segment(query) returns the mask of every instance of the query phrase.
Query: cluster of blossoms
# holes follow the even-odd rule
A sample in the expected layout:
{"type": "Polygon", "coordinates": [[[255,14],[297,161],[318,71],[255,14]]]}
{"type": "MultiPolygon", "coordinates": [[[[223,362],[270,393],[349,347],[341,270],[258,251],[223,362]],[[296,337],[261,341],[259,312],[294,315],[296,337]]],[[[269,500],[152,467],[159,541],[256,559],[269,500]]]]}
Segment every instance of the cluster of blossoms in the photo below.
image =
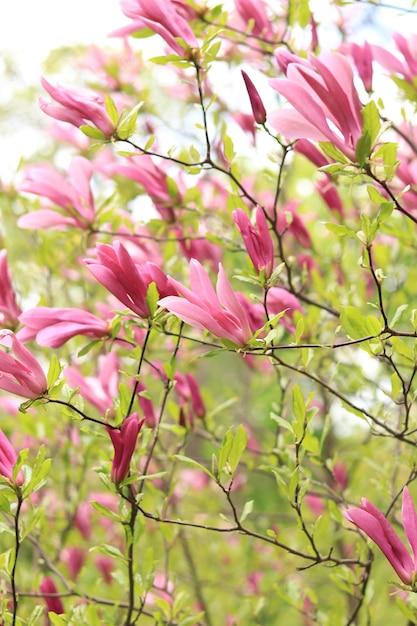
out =
{"type": "Polygon", "coordinates": [[[417,591],[417,517],[408,486],[416,479],[415,468],[393,472],[391,491],[402,494],[402,523],[412,556],[385,515],[366,498],[354,509],[355,463],[361,463],[358,440],[379,455],[377,434],[399,446],[416,446],[414,419],[416,314],[413,277],[402,270],[414,253],[413,231],[417,221],[417,131],[412,118],[390,125],[373,96],[375,67],[381,68],[417,101],[415,38],[394,34],[395,53],[376,44],[342,41],[338,50],[325,50],[314,14],[293,16],[294,2],[278,10],[265,0],[235,0],[231,10],[188,0],[120,0],[121,11],[131,22],[115,29],[110,36],[123,40],[123,52],[112,53],[92,47],[79,64],[93,75],[89,87],[54,85],[42,77],[41,110],[55,121],[51,133],[80,153],[23,168],[16,189],[27,212],[18,207],[17,224],[46,268],[42,276],[48,286],[25,293],[25,277],[16,292],[5,249],[0,251],[0,389],[23,400],[19,410],[2,395],[0,405],[18,420],[26,413],[37,416],[25,438],[10,426],[0,430],[0,488],[10,500],[4,508],[16,542],[8,583],[10,624],[17,624],[20,607],[29,592],[19,593],[21,518],[32,507],[49,508],[45,518],[60,536],[43,548],[41,534],[32,537],[40,567],[36,584],[51,615],[69,612],[64,595],[81,598],[68,619],[102,620],[100,602],[114,611],[106,623],[138,624],[142,614],[157,623],[243,625],[248,615],[261,623],[275,623],[279,612],[264,602],[276,578],[299,591],[288,594],[306,626],[320,621],[316,593],[306,593],[288,564],[273,565],[277,548],[312,565],[338,567],[349,595],[347,623],[354,623],[365,601],[372,559],[355,556],[353,547],[344,539],[349,521],[379,547],[408,591],[417,591]],[[202,580],[187,532],[196,530],[232,537],[221,550],[213,541],[211,560],[233,571],[230,588],[241,588],[242,607],[232,597],[221,615],[217,599],[210,606],[202,580]],[[135,39],[157,34],[164,55],[152,59],[171,73],[169,81],[161,71],[165,105],[153,100],[160,86],[134,48],[135,39]],[[216,82],[216,67],[222,63],[239,66],[238,83],[245,102],[237,107],[216,82]],[[366,440],[354,427],[340,435],[336,400],[367,422],[366,440]],[[186,111],[187,131],[176,129],[164,107],[174,100],[186,111]],[[110,592],[104,603],[101,591],[79,591],[85,581],[91,584],[90,562],[110,592]],[[194,601],[186,611],[179,588],[192,574],[194,601]],[[243,557],[236,537],[244,535],[263,547],[243,557]],[[309,41],[305,50],[298,50],[292,26],[297,18],[309,41]],[[48,446],[58,468],[47,483],[48,464],[36,437],[48,446]],[[335,545],[323,547],[318,518],[323,517],[328,538],[337,535],[335,545]],[[136,556],[144,536],[156,539],[142,560],[136,556]],[[360,392],[359,379],[373,389],[371,400],[360,392]],[[398,271],[392,271],[404,248],[409,252],[398,271]],[[356,581],[346,570],[346,562],[361,571],[356,581]],[[114,589],[120,581],[127,590],[126,601],[114,589]],[[97,492],[96,475],[100,476],[107,491],[97,492]],[[401,302],[397,285],[403,286],[409,300],[401,302]],[[377,375],[369,368],[365,359],[375,359],[377,375]],[[166,148],[169,134],[175,135],[175,147],[166,148]],[[293,526],[302,537],[285,537],[293,526]],[[411,327],[402,315],[409,305],[411,327]],[[393,275],[385,291],[385,270],[393,275]],[[63,496],[52,495],[54,481],[63,496]],[[54,423],[53,407],[62,412],[54,423]],[[198,124],[189,123],[198,110],[198,124]]]}

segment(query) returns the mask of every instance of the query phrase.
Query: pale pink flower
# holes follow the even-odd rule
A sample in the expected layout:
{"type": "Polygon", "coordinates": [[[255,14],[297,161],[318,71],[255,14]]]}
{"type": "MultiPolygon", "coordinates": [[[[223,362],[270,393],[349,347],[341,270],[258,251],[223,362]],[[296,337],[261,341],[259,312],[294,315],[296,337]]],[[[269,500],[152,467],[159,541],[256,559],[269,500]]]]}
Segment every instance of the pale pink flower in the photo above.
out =
{"type": "Polygon", "coordinates": [[[399,51],[402,55],[404,59],[400,59],[391,53],[384,47],[376,45],[371,46],[373,58],[391,74],[397,74],[401,76],[411,85],[415,87],[415,80],[417,76],[417,35],[412,33],[407,40],[401,33],[394,33],[392,36],[399,51]]]}
{"type": "Polygon", "coordinates": [[[219,269],[216,290],[215,292],[208,275],[200,263],[193,258],[190,262],[190,280],[191,290],[174,280],[172,282],[177,290],[183,297],[171,296],[160,299],[159,304],[167,309],[187,324],[203,330],[207,330],[217,337],[228,340],[241,347],[245,346],[251,339],[252,333],[248,319],[231,286],[223,267],[219,263],[219,269]]]}
{"type": "Polygon", "coordinates": [[[73,227],[84,230],[89,228],[93,225],[96,214],[94,200],[90,185],[93,169],[92,163],[83,157],[74,157],[69,165],[68,178],[59,173],[49,164],[31,166],[26,169],[24,181],[17,187],[21,191],[32,193],[47,199],[53,205],[60,207],[61,211],[47,208],[32,212],[21,217],[18,221],[19,227],[40,229],[54,227],[62,228],[73,227]]]}
{"type": "Polygon", "coordinates": [[[35,399],[44,395],[47,390],[47,381],[44,372],[36,359],[24,346],[14,334],[14,333],[8,330],[2,330],[0,333],[0,344],[10,349],[14,353],[15,357],[4,351],[0,351],[0,389],[4,390],[29,399],[35,399]]]}
{"type": "Polygon", "coordinates": [[[3,327],[7,326],[14,328],[17,324],[21,310],[16,301],[16,295],[11,282],[11,275],[7,260],[7,253],[5,249],[0,251],[0,323],[3,327]]]}
{"type": "Polygon", "coordinates": [[[101,339],[109,336],[109,327],[108,322],[102,320],[91,313],[77,308],[56,308],[39,306],[22,313],[19,318],[24,327],[16,334],[20,341],[25,342],[35,339],[40,345],[55,348],[60,347],[70,339],[75,336],[80,335],[94,339],[101,339]]]}
{"type": "Polygon", "coordinates": [[[271,25],[271,21],[267,14],[265,3],[261,0],[235,0],[235,6],[238,13],[247,26],[250,21],[253,25],[251,31],[254,35],[267,38],[268,39],[273,39],[273,33],[271,25]]]}
{"type": "Polygon", "coordinates": [[[283,108],[268,114],[268,121],[276,131],[291,140],[302,138],[320,142],[330,142],[349,159],[356,161],[355,147],[362,134],[363,122],[361,114],[362,106],[354,86],[352,69],[347,59],[338,53],[324,51],[320,59],[311,55],[308,61],[279,50],[276,54],[280,67],[286,69],[286,78],[270,80],[271,86],[287,99],[293,108],[283,108]]]}
{"type": "Polygon", "coordinates": [[[413,554],[412,558],[407,549],[382,512],[364,497],[361,501],[360,508],[350,508],[343,512],[344,517],[355,525],[377,544],[403,583],[407,585],[414,584],[417,571],[417,515],[407,485],[403,490],[402,511],[402,520],[404,530],[413,554]]]}
{"type": "Polygon", "coordinates": [[[119,360],[117,356],[114,352],[109,352],[108,354],[99,356],[98,363],[97,374],[94,376],[83,376],[79,369],[69,366],[63,370],[63,375],[67,380],[69,385],[74,389],[79,388],[79,393],[85,401],[89,403],[97,409],[103,416],[107,414],[112,414],[114,410],[113,401],[118,396],[119,374],[118,368],[119,360]]]}
{"type": "MultiPolygon", "coordinates": [[[[18,459],[18,455],[10,442],[1,429],[0,430],[0,474],[11,482],[13,482],[13,470],[18,459]]],[[[24,476],[22,470],[20,470],[16,478],[15,483],[16,486],[21,486],[24,481],[24,476]]]]}
{"type": "Polygon", "coordinates": [[[126,16],[131,18],[134,21],[129,25],[111,33],[112,36],[124,36],[147,27],[161,36],[173,51],[180,56],[184,56],[184,53],[188,53],[189,49],[199,49],[199,44],[192,30],[187,21],[181,14],[180,7],[180,3],[169,0],[120,0],[121,9],[126,16]],[[185,44],[179,43],[178,38],[182,39],[185,44]]]}
{"type": "Polygon", "coordinates": [[[59,143],[68,143],[75,147],[79,151],[84,152],[89,148],[91,141],[84,133],[77,128],[64,122],[55,121],[50,124],[47,129],[48,134],[56,141],[59,143]]]}
{"type": "Polygon", "coordinates": [[[116,241],[113,245],[97,243],[97,259],[85,259],[87,266],[96,279],[114,295],[117,299],[141,318],[148,318],[150,313],[146,299],[148,288],[151,282],[155,283],[160,296],[171,295],[176,293],[164,272],[156,265],[152,263],[137,265],[125,248],[120,242],[116,241]]]}
{"type": "Polygon", "coordinates": [[[356,68],[365,88],[368,92],[372,92],[372,82],[373,76],[372,59],[373,61],[372,46],[366,41],[361,45],[356,43],[352,43],[347,46],[355,64],[356,68]]]}
{"type": "Polygon", "coordinates": [[[175,221],[175,214],[172,207],[179,202],[183,191],[185,191],[180,180],[176,181],[179,191],[178,198],[172,198],[169,192],[168,185],[168,174],[160,164],[156,164],[149,155],[140,155],[138,156],[130,156],[124,159],[123,162],[115,161],[107,162],[100,166],[100,171],[109,176],[119,175],[134,181],[143,187],[146,192],[154,202],[156,208],[163,220],[170,223],[175,221]]]}
{"type": "Polygon", "coordinates": [[[237,209],[233,211],[232,216],[244,241],[247,252],[258,274],[263,270],[266,280],[270,277],[274,268],[274,249],[267,221],[263,210],[259,205],[255,211],[256,221],[256,228],[251,222],[247,214],[241,209],[237,209]]]}
{"type": "Polygon", "coordinates": [[[112,137],[117,127],[110,117],[106,109],[104,97],[90,90],[82,88],[69,88],[51,85],[43,76],[41,80],[42,85],[48,93],[58,104],[54,104],[40,97],[40,106],[43,111],[50,116],[58,120],[69,123],[78,127],[88,124],[90,122],[101,131],[106,138],[112,137]]]}
{"type": "Polygon", "coordinates": [[[120,429],[107,428],[111,440],[114,448],[114,457],[112,463],[111,476],[111,480],[117,484],[121,482],[128,475],[130,464],[136,445],[137,437],[145,419],[139,420],[137,413],[132,413],[129,417],[125,419],[120,429]]]}

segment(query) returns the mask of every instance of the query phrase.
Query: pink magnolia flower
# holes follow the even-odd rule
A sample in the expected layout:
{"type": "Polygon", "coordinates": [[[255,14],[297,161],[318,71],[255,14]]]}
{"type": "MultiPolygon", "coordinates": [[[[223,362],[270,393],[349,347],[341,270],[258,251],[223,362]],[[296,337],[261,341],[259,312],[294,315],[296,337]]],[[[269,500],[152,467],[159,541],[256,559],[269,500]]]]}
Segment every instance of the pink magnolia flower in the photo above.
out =
{"type": "Polygon", "coordinates": [[[124,480],[128,474],[130,464],[136,445],[137,438],[140,430],[146,418],[139,420],[137,413],[132,413],[123,423],[120,430],[107,428],[111,440],[114,448],[114,457],[112,463],[111,476],[111,480],[117,484],[124,480]]]}
{"type": "Polygon", "coordinates": [[[112,36],[125,36],[137,30],[141,30],[147,27],[162,37],[174,52],[181,56],[190,49],[199,49],[199,44],[192,30],[187,21],[181,14],[179,3],[172,0],[121,0],[120,3],[122,11],[126,16],[131,18],[134,21],[129,25],[111,33],[112,36]],[[178,41],[178,37],[183,40],[184,44],[178,41]]]}
{"type": "Polygon", "coordinates": [[[0,331],[0,344],[12,350],[16,358],[10,354],[0,350],[0,389],[4,390],[29,399],[35,399],[41,397],[47,390],[47,381],[44,372],[36,359],[24,346],[15,335],[12,331],[6,330],[0,331]]]}
{"type": "Polygon", "coordinates": [[[205,406],[202,398],[198,384],[194,376],[188,372],[184,375],[178,371],[174,376],[175,384],[175,390],[178,395],[180,410],[180,418],[183,418],[184,425],[186,421],[192,427],[194,422],[194,417],[201,419],[205,416],[206,412],[205,406]]]}
{"type": "Polygon", "coordinates": [[[372,86],[373,72],[372,63],[373,57],[372,52],[372,48],[368,42],[364,41],[365,42],[361,45],[352,42],[349,47],[349,50],[354,62],[359,75],[368,93],[372,91],[372,86]]]}
{"type": "Polygon", "coordinates": [[[97,554],[94,560],[96,567],[102,576],[105,583],[110,585],[113,581],[112,573],[114,569],[114,560],[110,557],[103,554],[97,554]]]}
{"type": "Polygon", "coordinates": [[[190,279],[191,291],[176,281],[172,280],[177,290],[184,297],[170,296],[161,299],[158,304],[164,307],[186,323],[198,328],[207,330],[217,337],[228,340],[241,347],[245,346],[253,336],[247,316],[231,286],[223,267],[219,263],[219,269],[216,290],[215,292],[208,275],[200,263],[193,258],[190,262],[190,279]]]}
{"type": "Polygon", "coordinates": [[[274,267],[274,248],[267,222],[263,209],[259,205],[256,209],[256,227],[252,225],[251,221],[245,212],[241,209],[236,209],[232,214],[234,220],[244,241],[249,256],[258,274],[262,269],[267,280],[270,277],[274,267]]]}
{"type": "Polygon", "coordinates": [[[269,39],[273,39],[273,31],[271,25],[271,21],[267,14],[265,5],[263,0],[235,0],[235,4],[236,10],[247,26],[251,21],[253,24],[251,32],[255,35],[260,37],[264,37],[269,39]]]}
{"type": "Polygon", "coordinates": [[[85,230],[93,225],[95,217],[95,207],[94,200],[90,185],[90,181],[93,173],[93,167],[90,161],[83,157],[74,157],[69,167],[67,178],[58,172],[49,164],[39,165],[28,167],[25,172],[25,180],[17,187],[21,191],[32,193],[47,199],[53,205],[60,207],[62,211],[46,208],[22,216],[18,221],[19,228],[34,228],[39,229],[52,227],[65,228],[69,226],[85,230]]]}
{"type": "MultiPolygon", "coordinates": [[[[18,456],[12,445],[1,429],[0,430],[0,474],[13,483],[13,470],[17,462],[18,456]]],[[[24,481],[24,476],[22,470],[20,470],[15,481],[16,486],[21,486],[24,481]]]]}
{"type": "Polygon", "coordinates": [[[106,138],[112,137],[117,127],[110,117],[106,109],[104,97],[90,90],[79,88],[69,88],[51,85],[46,79],[42,77],[41,84],[51,97],[58,104],[54,104],[42,98],[39,101],[41,109],[48,115],[58,120],[69,123],[75,126],[79,127],[90,122],[101,131],[106,138]]]}
{"type": "Polygon", "coordinates": [[[76,580],[77,577],[85,562],[87,557],[87,553],[86,549],[78,546],[72,546],[63,550],[60,555],[61,561],[66,564],[71,580],[76,580]]]}
{"type": "Polygon", "coordinates": [[[108,322],[102,320],[91,313],[77,308],[57,308],[40,306],[29,310],[21,314],[19,318],[25,327],[17,333],[17,337],[23,342],[30,341],[34,339],[41,345],[56,348],[60,347],[70,339],[76,335],[80,335],[95,339],[101,339],[109,335],[109,331],[108,322]]]}
{"type": "Polygon", "coordinates": [[[287,232],[292,234],[298,243],[304,248],[312,248],[312,243],[311,238],[303,220],[297,211],[297,203],[294,201],[290,201],[279,211],[276,224],[279,235],[282,235],[287,232]]]}
{"type": "Polygon", "coordinates": [[[11,282],[11,275],[7,260],[7,253],[4,249],[0,251],[0,324],[3,326],[9,326],[13,329],[17,324],[21,310],[16,301],[16,295],[11,282]]]}
{"type": "Polygon", "coordinates": [[[42,581],[39,588],[40,592],[44,594],[44,598],[47,608],[48,612],[53,612],[57,614],[61,614],[66,613],[62,601],[58,595],[58,591],[56,586],[53,580],[49,577],[45,577],[42,581]]]}
{"type": "Polygon", "coordinates": [[[414,584],[417,571],[417,517],[407,485],[403,490],[402,511],[402,519],[404,530],[413,554],[412,558],[407,549],[382,512],[364,497],[361,502],[360,508],[350,508],[343,512],[344,517],[355,525],[377,544],[403,583],[407,585],[414,584]]]}
{"type": "Polygon", "coordinates": [[[136,389],[138,401],[145,419],[146,425],[150,428],[154,428],[158,420],[156,415],[152,401],[146,396],[146,388],[140,379],[137,383],[136,389]]]}
{"type": "Polygon", "coordinates": [[[109,352],[108,354],[100,356],[98,360],[98,371],[96,376],[83,376],[79,369],[69,366],[64,369],[63,375],[73,389],[79,388],[79,392],[83,399],[88,402],[98,410],[103,416],[109,413],[112,414],[114,409],[113,404],[113,400],[118,396],[119,374],[118,368],[119,360],[117,356],[114,352],[109,352]]]}
{"type": "Polygon", "coordinates": [[[293,317],[296,310],[303,312],[303,310],[299,301],[295,295],[280,287],[273,287],[268,291],[267,298],[267,305],[270,315],[276,315],[286,309],[285,315],[279,320],[289,332],[295,332],[295,329],[292,323],[293,317]]]}
{"type": "Polygon", "coordinates": [[[245,84],[249,97],[254,119],[256,123],[261,125],[265,124],[267,117],[266,111],[261,98],[254,84],[245,71],[241,71],[245,84]]]}
{"type": "Polygon", "coordinates": [[[376,45],[371,46],[373,58],[392,74],[399,74],[411,85],[415,86],[415,79],[417,75],[417,35],[413,34],[407,39],[399,33],[394,33],[393,38],[399,51],[403,57],[403,61],[388,51],[386,48],[376,45]]]}
{"type": "Polygon", "coordinates": [[[331,142],[335,147],[352,161],[356,161],[355,149],[356,144],[362,133],[363,121],[361,114],[362,106],[354,86],[352,69],[347,59],[338,53],[325,52],[318,58],[311,56],[309,61],[279,50],[276,54],[280,66],[286,71],[286,78],[270,80],[271,86],[287,99],[293,108],[280,109],[268,115],[268,121],[277,132],[292,140],[301,138],[324,142],[331,142]]]}
{"type": "Polygon", "coordinates": [[[113,160],[100,166],[100,171],[109,176],[119,175],[132,180],[141,185],[154,202],[156,209],[161,216],[163,220],[170,223],[175,221],[175,215],[172,207],[180,200],[183,189],[180,180],[176,181],[177,185],[181,190],[177,199],[171,197],[168,187],[168,174],[160,165],[155,163],[149,155],[140,155],[127,157],[121,162],[113,160]]]}
{"type": "Polygon", "coordinates": [[[205,224],[200,221],[198,225],[198,229],[196,233],[190,231],[189,229],[185,230],[180,226],[175,229],[175,232],[181,251],[189,261],[193,258],[201,262],[209,260],[211,268],[216,269],[221,260],[223,252],[222,248],[209,240],[205,236],[208,230],[205,224]]]}
{"type": "Polygon", "coordinates": [[[136,264],[121,242],[116,241],[113,245],[105,244],[96,244],[97,259],[85,259],[88,268],[98,281],[105,287],[122,303],[129,308],[141,318],[148,318],[150,313],[146,299],[148,288],[151,282],[155,283],[160,296],[172,295],[177,292],[171,285],[165,273],[156,265],[152,263],[136,264]]]}

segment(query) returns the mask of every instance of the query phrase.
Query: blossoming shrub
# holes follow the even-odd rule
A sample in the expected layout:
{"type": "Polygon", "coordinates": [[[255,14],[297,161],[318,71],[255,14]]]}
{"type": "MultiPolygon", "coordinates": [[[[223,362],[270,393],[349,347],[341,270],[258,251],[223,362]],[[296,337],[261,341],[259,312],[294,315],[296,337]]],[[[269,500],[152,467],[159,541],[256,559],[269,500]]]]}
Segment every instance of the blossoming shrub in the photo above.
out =
{"type": "Polygon", "coordinates": [[[43,147],[2,188],[2,244],[0,274],[0,405],[1,615],[3,624],[216,626],[417,623],[415,546],[416,410],[417,276],[415,266],[417,165],[415,37],[393,34],[392,52],[381,46],[377,31],[363,39],[351,37],[354,23],[376,4],[329,2],[329,22],[338,43],[328,46],[325,29],[306,2],[170,0],[121,0],[120,20],[106,50],[93,46],[73,51],[70,86],[58,53],[46,66],[40,103],[47,122],[43,147]],[[404,533],[399,523],[402,492],[404,533]],[[149,36],[156,54],[147,53],[149,36]]]}

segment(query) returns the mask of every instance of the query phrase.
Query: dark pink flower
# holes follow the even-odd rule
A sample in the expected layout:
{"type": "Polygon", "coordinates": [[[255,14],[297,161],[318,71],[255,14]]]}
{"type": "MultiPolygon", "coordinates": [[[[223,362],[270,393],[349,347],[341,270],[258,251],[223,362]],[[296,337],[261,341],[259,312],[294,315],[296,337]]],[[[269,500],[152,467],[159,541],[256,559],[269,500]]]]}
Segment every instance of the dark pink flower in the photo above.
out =
{"type": "Polygon", "coordinates": [[[97,259],[85,259],[87,266],[96,279],[122,303],[142,318],[148,318],[150,314],[146,298],[150,283],[155,283],[159,294],[162,297],[176,293],[164,272],[156,265],[152,263],[136,264],[121,242],[116,241],[113,245],[105,244],[96,244],[97,259]]]}
{"type": "Polygon", "coordinates": [[[343,512],[344,517],[355,525],[377,544],[403,583],[407,585],[414,584],[417,571],[417,515],[408,488],[404,486],[402,506],[402,520],[404,530],[413,554],[413,559],[405,546],[382,512],[364,497],[361,501],[360,508],[350,508],[343,512]]]}
{"type": "Polygon", "coordinates": [[[4,249],[0,251],[0,323],[3,327],[6,326],[13,328],[17,325],[21,310],[16,301],[16,295],[11,282],[11,275],[7,260],[7,253],[4,249]]]}
{"type": "Polygon", "coordinates": [[[219,269],[216,290],[215,292],[208,275],[200,263],[193,258],[190,262],[190,279],[191,291],[176,281],[172,281],[177,291],[184,297],[170,296],[160,299],[159,304],[170,311],[184,322],[198,328],[207,330],[216,336],[228,340],[241,347],[245,346],[253,336],[248,319],[232,288],[221,263],[219,269]]]}
{"type": "Polygon", "coordinates": [[[35,399],[41,397],[47,390],[47,381],[44,372],[35,357],[31,354],[11,331],[3,329],[0,333],[0,344],[8,348],[13,352],[15,356],[4,351],[0,351],[0,389],[4,390],[29,399],[35,399]]]}
{"type": "Polygon", "coordinates": [[[274,249],[273,244],[268,226],[263,209],[259,205],[256,209],[256,228],[251,222],[246,213],[241,209],[236,209],[232,214],[234,220],[244,241],[249,256],[258,274],[262,269],[267,280],[270,277],[274,267],[274,249]]]}
{"type": "Polygon", "coordinates": [[[114,448],[114,457],[112,463],[111,476],[111,480],[117,484],[124,480],[128,474],[131,460],[136,446],[137,437],[142,426],[145,421],[145,417],[139,421],[137,413],[132,413],[123,423],[120,430],[108,428],[107,429],[114,448]]]}
{"type": "Polygon", "coordinates": [[[66,613],[62,601],[58,595],[58,591],[56,586],[53,580],[49,577],[45,577],[42,581],[39,588],[40,592],[44,595],[45,604],[46,603],[48,612],[53,612],[57,614],[61,614],[66,613]]]}
{"type": "Polygon", "coordinates": [[[266,111],[261,98],[254,84],[245,71],[241,70],[242,75],[244,80],[249,97],[253,115],[255,122],[260,125],[265,124],[267,117],[266,111]]]}
{"type": "MultiPolygon", "coordinates": [[[[10,442],[1,429],[0,430],[0,474],[13,483],[13,470],[16,464],[18,457],[18,455],[14,449],[10,442]]],[[[24,481],[24,476],[22,471],[20,469],[15,481],[16,486],[21,486],[24,481]]]]}
{"type": "Polygon", "coordinates": [[[80,335],[95,339],[101,339],[109,335],[109,330],[108,322],[102,320],[87,311],[75,308],[62,308],[44,307],[40,306],[22,313],[19,318],[25,327],[17,333],[17,337],[23,342],[30,341],[34,339],[41,345],[56,348],[60,347],[70,339],[75,336],[80,335]]]}
{"type": "Polygon", "coordinates": [[[54,104],[40,97],[40,106],[43,111],[50,116],[58,120],[66,122],[78,127],[89,123],[90,122],[101,131],[106,138],[111,138],[117,127],[110,117],[106,109],[104,97],[90,90],[78,88],[69,88],[51,85],[43,76],[41,80],[42,85],[48,93],[58,104],[54,104]]]}
{"type": "Polygon", "coordinates": [[[294,312],[296,311],[304,312],[299,301],[296,296],[284,289],[279,287],[273,287],[268,291],[267,298],[267,305],[270,315],[275,315],[285,310],[286,311],[284,315],[279,321],[291,332],[295,332],[295,329],[292,323],[294,312]]]}
{"type": "Polygon", "coordinates": [[[281,56],[285,57],[280,65],[286,68],[286,78],[270,80],[271,86],[287,99],[293,108],[283,108],[268,114],[268,121],[277,132],[292,140],[301,138],[321,142],[329,142],[352,161],[356,161],[355,147],[362,134],[363,120],[361,114],[362,106],[354,86],[352,69],[347,59],[339,53],[324,52],[319,59],[311,55],[309,61],[279,50],[276,54],[279,64],[281,56]]]}

